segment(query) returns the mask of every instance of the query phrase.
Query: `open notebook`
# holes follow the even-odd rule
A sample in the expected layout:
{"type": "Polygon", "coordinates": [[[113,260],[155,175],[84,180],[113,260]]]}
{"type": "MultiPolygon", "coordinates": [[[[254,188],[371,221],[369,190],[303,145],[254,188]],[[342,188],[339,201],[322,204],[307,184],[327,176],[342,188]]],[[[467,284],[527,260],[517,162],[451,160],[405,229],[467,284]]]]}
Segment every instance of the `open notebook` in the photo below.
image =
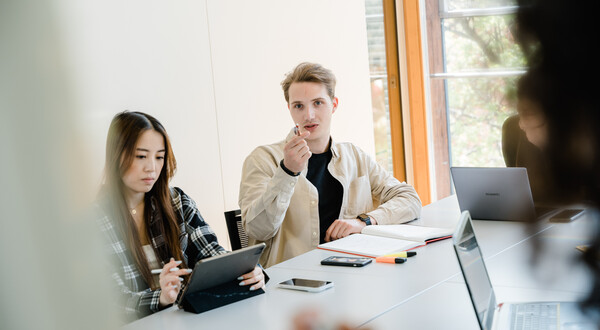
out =
{"type": "Polygon", "coordinates": [[[318,249],[347,253],[360,256],[375,257],[408,250],[425,245],[431,242],[451,237],[454,230],[453,228],[442,228],[426,227],[414,225],[375,225],[375,226],[365,226],[360,234],[354,234],[347,237],[319,245],[318,249]]]}

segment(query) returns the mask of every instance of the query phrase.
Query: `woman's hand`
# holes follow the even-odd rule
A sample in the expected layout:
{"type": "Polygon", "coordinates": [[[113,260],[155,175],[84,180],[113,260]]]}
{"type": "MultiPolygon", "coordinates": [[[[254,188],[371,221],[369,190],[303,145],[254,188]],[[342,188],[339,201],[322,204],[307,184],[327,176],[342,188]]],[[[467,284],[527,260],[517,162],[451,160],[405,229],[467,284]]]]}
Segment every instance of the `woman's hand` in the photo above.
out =
{"type": "Polygon", "coordinates": [[[177,268],[181,263],[181,261],[175,261],[172,257],[170,262],[165,265],[162,270],[159,277],[159,281],[161,290],[159,301],[159,305],[163,307],[174,303],[181,289],[181,283],[184,279],[179,276],[188,275],[193,271],[190,269],[181,269],[177,268]]]}
{"type": "Polygon", "coordinates": [[[238,284],[241,286],[253,285],[250,288],[250,292],[262,288],[264,288],[265,284],[264,278],[264,273],[260,267],[256,266],[253,271],[252,271],[237,278],[242,281],[238,284]]]}

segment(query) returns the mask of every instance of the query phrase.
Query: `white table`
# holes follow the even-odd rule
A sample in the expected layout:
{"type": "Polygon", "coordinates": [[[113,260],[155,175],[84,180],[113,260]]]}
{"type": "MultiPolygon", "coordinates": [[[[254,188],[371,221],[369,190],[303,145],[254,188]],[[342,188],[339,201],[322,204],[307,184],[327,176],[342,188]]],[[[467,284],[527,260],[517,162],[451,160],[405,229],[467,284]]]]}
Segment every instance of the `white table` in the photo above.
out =
{"type": "MultiPolygon", "coordinates": [[[[450,240],[443,240],[417,249],[418,255],[409,259],[405,264],[384,264],[374,263],[362,268],[322,266],[320,260],[337,253],[317,249],[271,267],[267,271],[272,280],[267,285],[265,294],[197,315],[173,308],[168,309],[129,324],[123,329],[189,329],[194,328],[217,329],[290,329],[293,317],[302,309],[317,308],[332,319],[339,319],[356,326],[365,324],[373,329],[396,329],[400,327],[410,329],[477,329],[477,322],[450,240]],[[308,293],[277,288],[277,283],[294,277],[334,281],[335,288],[319,293],[308,293]]],[[[566,261],[580,253],[573,248],[585,242],[587,220],[583,217],[570,224],[552,224],[545,222],[538,232],[529,232],[523,223],[496,221],[474,221],[475,230],[499,300],[575,300],[587,293],[588,274],[580,267],[562,268],[570,271],[557,271],[556,265],[564,265],[566,261]],[[552,263],[545,262],[541,267],[560,277],[562,281],[547,283],[533,278],[528,259],[532,236],[540,237],[552,246],[552,263]]],[[[455,195],[424,207],[421,218],[414,223],[439,227],[454,227],[460,215],[455,195]]]]}
{"type": "MultiPolygon", "coordinates": [[[[533,232],[523,223],[514,222],[473,220],[475,231],[498,302],[553,301],[579,301],[590,291],[591,274],[581,263],[580,258],[581,252],[574,248],[588,242],[591,220],[586,215],[571,223],[559,224],[548,223],[547,219],[542,221],[539,228],[533,232]],[[533,254],[533,242],[542,243],[542,253],[533,254]]],[[[373,329],[393,329],[402,319],[402,325],[409,329],[479,329],[476,317],[461,272],[446,281],[423,291],[420,295],[399,305],[395,308],[366,324],[373,329]]]]}

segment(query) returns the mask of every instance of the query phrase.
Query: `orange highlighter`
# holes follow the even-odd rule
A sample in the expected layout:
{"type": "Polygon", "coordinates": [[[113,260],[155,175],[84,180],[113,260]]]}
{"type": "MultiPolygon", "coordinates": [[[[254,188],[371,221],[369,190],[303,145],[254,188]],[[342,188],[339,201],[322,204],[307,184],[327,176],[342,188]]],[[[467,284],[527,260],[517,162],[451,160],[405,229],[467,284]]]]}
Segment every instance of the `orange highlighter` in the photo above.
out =
{"type": "Polygon", "coordinates": [[[388,257],[382,256],[384,257],[379,257],[375,258],[376,262],[381,263],[389,263],[398,264],[406,262],[407,259],[405,258],[393,257],[388,257]]]}

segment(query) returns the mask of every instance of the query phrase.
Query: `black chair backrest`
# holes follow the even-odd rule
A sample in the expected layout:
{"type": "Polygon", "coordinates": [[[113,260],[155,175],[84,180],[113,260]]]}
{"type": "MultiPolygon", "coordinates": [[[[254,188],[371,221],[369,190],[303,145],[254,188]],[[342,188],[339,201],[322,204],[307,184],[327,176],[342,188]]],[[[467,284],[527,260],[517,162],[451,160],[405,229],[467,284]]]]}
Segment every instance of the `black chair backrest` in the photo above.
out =
{"type": "Polygon", "coordinates": [[[230,241],[232,250],[237,250],[248,246],[248,237],[242,225],[241,210],[237,209],[237,210],[228,211],[224,212],[228,231],[230,241]]]}

